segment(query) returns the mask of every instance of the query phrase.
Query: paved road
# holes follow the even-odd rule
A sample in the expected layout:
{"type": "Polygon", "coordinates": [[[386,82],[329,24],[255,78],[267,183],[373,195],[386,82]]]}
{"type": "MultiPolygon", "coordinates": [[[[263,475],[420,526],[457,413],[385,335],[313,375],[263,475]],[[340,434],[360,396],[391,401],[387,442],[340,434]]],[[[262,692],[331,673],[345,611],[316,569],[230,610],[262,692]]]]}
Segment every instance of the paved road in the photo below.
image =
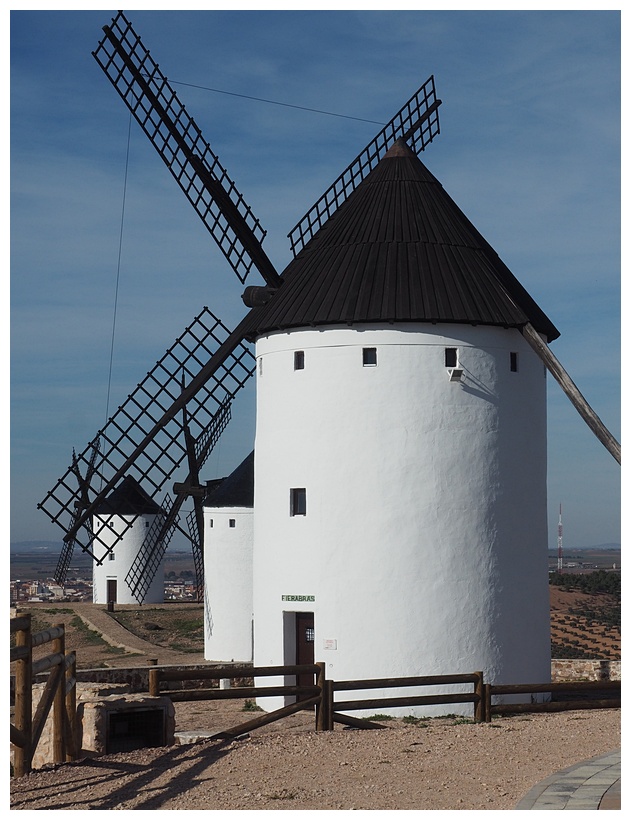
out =
{"type": "Polygon", "coordinates": [[[619,749],[606,755],[596,757],[563,770],[542,781],[525,796],[515,808],[519,810],[621,810],[621,790],[620,786],[621,768],[621,754],[619,749]]]}

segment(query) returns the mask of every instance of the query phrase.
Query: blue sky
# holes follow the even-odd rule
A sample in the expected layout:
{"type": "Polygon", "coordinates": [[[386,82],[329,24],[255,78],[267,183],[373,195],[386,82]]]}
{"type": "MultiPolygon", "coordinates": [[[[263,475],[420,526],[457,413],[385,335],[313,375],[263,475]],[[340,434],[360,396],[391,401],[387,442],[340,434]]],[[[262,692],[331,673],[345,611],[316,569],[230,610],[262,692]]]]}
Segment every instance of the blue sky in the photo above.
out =
{"type": "MultiPolygon", "coordinates": [[[[341,171],[430,74],[434,74],[441,106],[441,134],[421,158],[562,332],[551,348],[610,431],[620,441],[620,15],[618,11],[244,11],[127,12],[131,21],[268,232],[264,247],[280,271],[290,259],[287,233],[341,171]],[[231,96],[244,95],[345,115],[333,116],[231,96]]],[[[114,11],[12,11],[11,31],[11,541],[60,539],[62,532],[35,508],[69,465],[73,446],[81,452],[106,420],[111,341],[121,232],[118,301],[109,410],[111,414],[205,304],[232,327],[244,313],[241,286],[144,135],[132,124],[123,215],[129,113],[91,55],[114,11]]],[[[558,504],[562,503],[566,547],[620,541],[620,468],[579,416],[552,377],[548,378],[550,547],[555,547],[558,504]]],[[[241,393],[232,422],[206,466],[203,479],[226,475],[253,449],[254,385],[241,393]]]]}

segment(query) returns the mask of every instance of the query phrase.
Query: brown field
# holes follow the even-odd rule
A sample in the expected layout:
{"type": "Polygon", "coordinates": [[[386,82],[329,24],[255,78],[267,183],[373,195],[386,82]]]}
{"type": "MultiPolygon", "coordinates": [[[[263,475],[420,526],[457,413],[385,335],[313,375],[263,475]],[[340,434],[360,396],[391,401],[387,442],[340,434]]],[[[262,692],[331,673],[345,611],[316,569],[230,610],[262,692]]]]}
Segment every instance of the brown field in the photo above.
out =
{"type": "Polygon", "coordinates": [[[608,623],[611,615],[620,605],[613,596],[605,594],[588,594],[550,586],[551,636],[554,657],[581,657],[593,659],[614,660],[621,660],[621,632],[619,624],[608,623]],[[554,653],[555,647],[563,648],[564,652],[580,652],[580,655],[554,653]]]}
{"type": "MultiPolygon", "coordinates": [[[[168,654],[170,663],[174,652],[181,654],[181,663],[199,662],[203,657],[203,606],[199,604],[173,604],[118,607],[113,616],[143,642],[132,652],[113,646],[94,630],[88,629],[77,613],[81,611],[88,614],[93,605],[85,604],[75,606],[65,603],[54,605],[41,603],[20,606],[20,611],[33,613],[33,631],[42,630],[55,623],[64,623],[66,630],[66,648],[77,651],[78,668],[113,667],[145,665],[147,657],[159,658],[168,654]]],[[[553,657],[579,657],[591,659],[620,660],[620,626],[606,623],[619,604],[613,596],[601,594],[593,595],[550,586],[551,626],[553,657]]]]}

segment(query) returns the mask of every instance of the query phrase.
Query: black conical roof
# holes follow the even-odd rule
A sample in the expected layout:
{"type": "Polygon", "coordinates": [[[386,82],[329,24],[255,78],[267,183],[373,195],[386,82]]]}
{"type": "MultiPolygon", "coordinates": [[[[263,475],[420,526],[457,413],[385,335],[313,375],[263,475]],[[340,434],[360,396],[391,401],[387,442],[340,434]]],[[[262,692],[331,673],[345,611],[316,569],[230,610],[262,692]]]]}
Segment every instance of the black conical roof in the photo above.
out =
{"type": "Polygon", "coordinates": [[[438,182],[403,141],[397,142],[284,271],[280,289],[265,307],[253,310],[251,339],[265,332],[295,327],[347,323],[417,322],[478,324],[520,327],[529,322],[551,341],[560,333],[438,182]]]}
{"type": "Polygon", "coordinates": [[[204,506],[216,508],[229,507],[253,507],[254,501],[254,452],[252,452],[229,476],[211,487],[204,500],[204,506]]]}
{"type": "Polygon", "coordinates": [[[153,500],[132,476],[126,476],[119,486],[102,502],[96,511],[99,514],[131,515],[160,514],[164,512],[160,506],[153,500]]]}

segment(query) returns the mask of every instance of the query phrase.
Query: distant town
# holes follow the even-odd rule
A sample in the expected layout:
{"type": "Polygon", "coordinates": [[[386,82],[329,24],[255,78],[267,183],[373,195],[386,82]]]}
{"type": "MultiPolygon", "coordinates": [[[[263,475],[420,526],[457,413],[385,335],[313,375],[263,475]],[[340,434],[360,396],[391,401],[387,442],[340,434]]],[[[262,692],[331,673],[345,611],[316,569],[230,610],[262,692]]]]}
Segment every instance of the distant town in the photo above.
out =
{"type": "MultiPolygon", "coordinates": [[[[10,559],[10,605],[15,606],[21,603],[50,602],[93,602],[92,563],[90,556],[83,553],[73,556],[63,587],[54,580],[55,569],[62,546],[49,542],[23,542],[11,544],[10,559]]],[[[165,602],[172,601],[196,601],[195,577],[193,559],[190,551],[167,551],[165,558],[165,602]]]]}
{"type": "MultiPolygon", "coordinates": [[[[83,553],[74,556],[63,587],[54,580],[54,574],[61,547],[53,542],[20,542],[10,544],[10,606],[30,602],[93,602],[91,557],[83,553]]],[[[196,601],[194,565],[190,550],[168,550],[165,555],[165,602],[196,601]]],[[[562,556],[562,571],[574,574],[597,570],[620,571],[621,549],[619,544],[607,544],[591,547],[567,549],[562,556]]],[[[559,558],[556,550],[548,550],[548,566],[550,573],[558,570],[559,558]]]]}

